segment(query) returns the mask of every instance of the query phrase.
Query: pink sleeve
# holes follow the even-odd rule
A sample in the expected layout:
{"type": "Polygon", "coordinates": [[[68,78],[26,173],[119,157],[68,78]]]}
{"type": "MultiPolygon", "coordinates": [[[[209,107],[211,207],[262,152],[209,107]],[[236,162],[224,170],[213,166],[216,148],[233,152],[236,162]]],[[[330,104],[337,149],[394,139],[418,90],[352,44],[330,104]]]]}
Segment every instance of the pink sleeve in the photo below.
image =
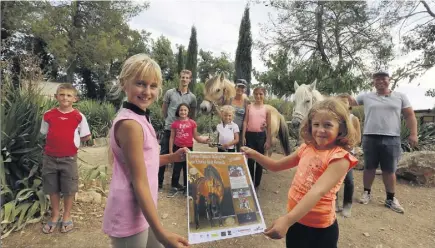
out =
{"type": "Polygon", "coordinates": [[[171,125],[171,129],[176,129],[177,127],[177,125],[178,121],[174,121],[171,125]]]}
{"type": "Polygon", "coordinates": [[[193,128],[197,128],[197,125],[195,121],[193,120],[191,120],[191,123],[193,128]]]}

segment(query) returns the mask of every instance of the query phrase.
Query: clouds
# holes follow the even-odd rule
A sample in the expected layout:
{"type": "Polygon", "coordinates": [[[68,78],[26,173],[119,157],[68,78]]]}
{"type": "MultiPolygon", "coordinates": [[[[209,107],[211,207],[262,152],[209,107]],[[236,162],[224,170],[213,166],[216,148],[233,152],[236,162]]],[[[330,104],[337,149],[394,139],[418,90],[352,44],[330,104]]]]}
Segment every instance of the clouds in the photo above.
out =
{"type": "MultiPolygon", "coordinates": [[[[189,42],[191,28],[193,24],[197,29],[197,37],[199,48],[204,50],[211,51],[217,56],[222,52],[229,53],[232,59],[234,59],[238,41],[239,27],[247,0],[151,0],[150,8],[144,11],[139,15],[131,20],[129,24],[134,29],[144,29],[152,33],[152,37],[156,38],[161,35],[165,36],[171,41],[174,51],[176,44],[181,44],[187,47],[189,42]]],[[[435,68],[432,68],[429,72],[411,84],[401,83],[397,90],[406,93],[409,97],[412,104],[415,109],[430,108],[435,105],[435,98],[425,97],[424,94],[427,88],[435,88],[435,68]],[[419,82],[422,87],[416,87],[419,82]]],[[[255,41],[262,38],[260,24],[266,24],[269,20],[269,14],[273,15],[277,13],[272,8],[259,4],[253,4],[250,9],[251,29],[253,41],[255,41]]],[[[254,49],[253,54],[253,68],[262,71],[267,70],[260,59],[258,51],[254,49]]],[[[256,83],[254,77],[252,82],[256,83]]]]}
{"type": "MultiPolygon", "coordinates": [[[[153,37],[157,37],[163,34],[170,39],[174,48],[176,44],[182,44],[187,47],[189,41],[191,26],[195,25],[198,34],[197,38],[200,49],[209,50],[217,55],[223,52],[229,53],[234,60],[234,58],[237,46],[240,24],[244,10],[247,1],[225,0],[214,1],[200,0],[179,1],[171,0],[165,0],[161,1],[151,1],[150,8],[131,20],[130,25],[133,29],[143,29],[152,32],[153,37]]],[[[250,15],[252,36],[254,40],[259,38],[260,28],[258,24],[267,22],[269,13],[271,9],[261,5],[255,5],[251,7],[250,15]]],[[[253,52],[253,67],[257,69],[265,69],[256,51],[253,52]]]]}

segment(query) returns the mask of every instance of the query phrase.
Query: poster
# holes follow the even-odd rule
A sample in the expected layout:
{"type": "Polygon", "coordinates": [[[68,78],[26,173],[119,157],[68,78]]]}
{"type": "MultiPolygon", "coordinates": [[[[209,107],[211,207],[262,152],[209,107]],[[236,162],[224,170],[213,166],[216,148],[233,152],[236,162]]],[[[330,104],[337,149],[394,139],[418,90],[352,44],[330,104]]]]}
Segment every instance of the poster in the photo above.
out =
{"type": "Polygon", "coordinates": [[[265,228],[264,220],[251,179],[245,157],[240,153],[195,152],[187,153],[188,193],[187,203],[188,215],[188,238],[190,244],[194,244],[237,237],[263,232],[265,228]]]}

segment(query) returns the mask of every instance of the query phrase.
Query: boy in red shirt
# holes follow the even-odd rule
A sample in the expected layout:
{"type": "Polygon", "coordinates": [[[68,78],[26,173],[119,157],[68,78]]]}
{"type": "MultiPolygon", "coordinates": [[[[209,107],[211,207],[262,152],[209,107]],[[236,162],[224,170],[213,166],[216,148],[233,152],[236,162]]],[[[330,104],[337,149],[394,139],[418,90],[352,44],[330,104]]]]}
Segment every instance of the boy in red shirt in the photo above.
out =
{"type": "Polygon", "coordinates": [[[71,217],[71,210],[75,194],[78,190],[77,150],[81,142],[89,140],[91,136],[89,127],[85,116],[77,110],[72,107],[73,103],[77,101],[77,90],[70,84],[65,83],[59,85],[56,92],[55,97],[59,104],[59,106],[48,111],[44,114],[40,131],[43,135],[46,135],[46,142],[44,150],[42,174],[43,182],[43,189],[45,194],[49,194],[51,203],[52,213],[51,220],[43,227],[42,231],[47,234],[52,233],[59,223],[61,226],[61,232],[65,233],[73,230],[73,223],[71,217]],[[64,211],[62,221],[60,221],[59,205],[60,201],[60,192],[64,197],[64,211]]]}

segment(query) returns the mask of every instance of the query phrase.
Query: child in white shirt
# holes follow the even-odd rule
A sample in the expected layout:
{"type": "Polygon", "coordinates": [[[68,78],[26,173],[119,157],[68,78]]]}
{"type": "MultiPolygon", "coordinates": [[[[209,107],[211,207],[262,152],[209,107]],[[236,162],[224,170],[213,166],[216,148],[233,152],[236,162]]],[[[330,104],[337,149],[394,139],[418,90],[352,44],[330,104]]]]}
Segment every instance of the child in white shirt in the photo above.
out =
{"type": "Polygon", "coordinates": [[[233,122],[234,115],[235,109],[230,105],[226,105],[220,108],[220,113],[222,122],[217,125],[218,138],[220,146],[218,148],[218,152],[235,152],[235,146],[239,141],[239,134],[240,130],[237,124],[233,122]]]}

